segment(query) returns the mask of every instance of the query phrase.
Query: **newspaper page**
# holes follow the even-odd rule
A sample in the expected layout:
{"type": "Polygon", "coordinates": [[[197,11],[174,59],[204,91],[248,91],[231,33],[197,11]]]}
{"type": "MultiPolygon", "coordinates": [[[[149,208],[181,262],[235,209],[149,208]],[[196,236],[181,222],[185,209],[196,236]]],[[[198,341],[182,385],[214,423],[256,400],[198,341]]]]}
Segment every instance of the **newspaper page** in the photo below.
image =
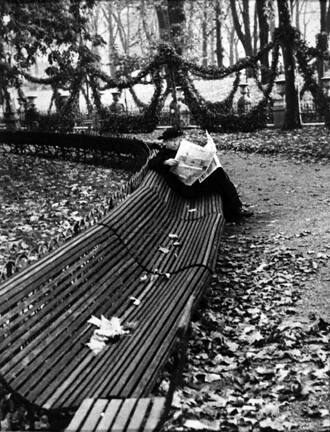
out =
{"type": "Polygon", "coordinates": [[[202,182],[221,165],[216,153],[217,150],[214,142],[211,136],[206,131],[207,144],[203,147],[185,139],[182,139],[175,158],[180,163],[175,167],[171,168],[171,172],[177,176],[185,185],[191,185],[196,181],[202,182]]]}
{"type": "Polygon", "coordinates": [[[222,166],[219,159],[216,153],[217,151],[214,141],[207,131],[206,130],[207,143],[205,147],[208,151],[212,152],[213,156],[212,160],[207,168],[202,174],[199,179],[199,182],[202,182],[218,168],[222,166]]]}
{"type": "Polygon", "coordinates": [[[185,185],[192,185],[196,181],[197,181],[210,165],[214,155],[212,151],[208,148],[200,146],[189,141],[185,139],[182,139],[178,150],[175,158],[178,162],[177,166],[171,168],[171,172],[177,176],[185,185]]]}
{"type": "Polygon", "coordinates": [[[214,172],[217,168],[221,167],[221,165],[218,157],[215,153],[212,160],[210,164],[207,168],[202,174],[199,178],[199,182],[202,182],[214,172]]]}

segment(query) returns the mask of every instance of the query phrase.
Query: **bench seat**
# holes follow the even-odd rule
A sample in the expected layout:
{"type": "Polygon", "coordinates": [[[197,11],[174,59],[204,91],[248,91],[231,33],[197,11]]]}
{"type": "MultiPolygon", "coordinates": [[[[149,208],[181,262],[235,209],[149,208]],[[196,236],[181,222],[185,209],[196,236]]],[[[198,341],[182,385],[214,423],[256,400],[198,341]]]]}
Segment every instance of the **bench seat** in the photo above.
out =
{"type": "Polygon", "coordinates": [[[147,396],[154,384],[160,369],[167,360],[174,343],[179,322],[189,298],[199,296],[213,271],[222,228],[224,223],[220,196],[212,195],[194,200],[184,200],[167,186],[163,178],[156,173],[150,171],[139,188],[98,223],[33,265],[14,276],[0,286],[0,378],[13,394],[18,395],[29,403],[53,411],[73,411],[87,398],[99,399],[110,398],[138,398],[147,396]],[[86,322],[93,315],[100,317],[101,313],[108,318],[115,316],[120,317],[123,323],[134,322],[136,327],[130,335],[121,337],[96,355],[86,346],[95,328],[86,322]],[[131,295],[142,301],[138,307],[131,302],[131,295]],[[169,234],[177,234],[177,239],[170,238],[169,234]]]}

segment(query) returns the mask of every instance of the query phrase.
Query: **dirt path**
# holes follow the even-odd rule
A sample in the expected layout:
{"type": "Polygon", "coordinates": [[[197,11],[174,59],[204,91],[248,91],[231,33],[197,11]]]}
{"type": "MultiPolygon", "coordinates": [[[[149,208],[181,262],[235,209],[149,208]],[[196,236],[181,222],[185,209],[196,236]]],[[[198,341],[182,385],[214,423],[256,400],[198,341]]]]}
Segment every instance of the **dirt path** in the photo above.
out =
{"type": "MultiPolygon", "coordinates": [[[[240,191],[243,201],[253,206],[256,216],[249,221],[249,226],[253,234],[266,234],[270,236],[281,236],[284,244],[291,247],[296,248],[305,254],[321,253],[330,255],[330,165],[310,164],[301,162],[297,163],[287,160],[283,157],[266,156],[241,153],[228,152],[220,154],[223,164],[240,191]]],[[[302,298],[300,302],[300,314],[306,315],[313,311],[330,323],[330,262],[326,260],[325,265],[320,268],[313,281],[308,281],[306,285],[302,287],[302,298]]]]}
{"type": "Polygon", "coordinates": [[[193,320],[183,387],[176,392],[173,403],[173,415],[167,426],[170,432],[201,430],[229,432],[330,432],[329,391],[330,269],[329,265],[330,249],[330,165],[296,163],[281,156],[267,156],[226,151],[220,153],[221,162],[239,190],[242,200],[252,206],[255,215],[243,223],[226,225],[219,253],[216,271],[193,320]]]}

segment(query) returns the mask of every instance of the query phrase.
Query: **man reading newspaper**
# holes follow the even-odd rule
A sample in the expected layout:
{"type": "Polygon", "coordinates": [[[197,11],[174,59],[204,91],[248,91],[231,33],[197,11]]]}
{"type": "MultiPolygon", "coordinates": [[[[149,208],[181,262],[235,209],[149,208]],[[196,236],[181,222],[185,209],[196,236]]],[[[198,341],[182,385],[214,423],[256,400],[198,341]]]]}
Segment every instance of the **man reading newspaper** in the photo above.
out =
{"type": "Polygon", "coordinates": [[[207,143],[203,146],[190,142],[184,138],[168,140],[165,145],[149,163],[149,167],[163,174],[169,185],[184,197],[192,198],[203,194],[214,193],[220,193],[223,203],[224,216],[227,221],[235,221],[245,216],[249,216],[253,213],[242,209],[242,203],[235,187],[223,169],[217,156],[216,147],[213,140],[210,135],[206,132],[207,143]]]}

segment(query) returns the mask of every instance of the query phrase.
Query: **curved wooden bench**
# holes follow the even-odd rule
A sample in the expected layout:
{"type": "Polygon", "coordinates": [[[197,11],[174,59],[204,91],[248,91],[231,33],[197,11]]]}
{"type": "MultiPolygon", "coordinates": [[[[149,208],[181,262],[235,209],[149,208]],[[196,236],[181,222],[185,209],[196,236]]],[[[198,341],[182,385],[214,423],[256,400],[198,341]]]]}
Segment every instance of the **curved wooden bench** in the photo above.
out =
{"type": "Polygon", "coordinates": [[[167,186],[163,178],[156,173],[150,171],[140,187],[97,224],[0,286],[0,377],[9,390],[30,404],[56,412],[76,409],[87,398],[139,398],[147,395],[154,385],[159,371],[166,361],[175,341],[177,329],[186,304],[192,296],[198,298],[214,269],[217,250],[224,221],[220,196],[212,195],[194,200],[184,200],[167,186]],[[125,322],[136,322],[136,329],[130,334],[109,345],[99,355],[94,355],[86,345],[94,329],[87,321],[92,315],[118,316],[125,322]],[[132,295],[142,303],[136,307],[129,299],[132,295]],[[177,234],[179,239],[172,239],[168,234],[177,234]]]}
{"type": "Polygon", "coordinates": [[[26,155],[27,154],[50,158],[64,158],[67,160],[90,162],[107,166],[129,169],[135,171],[139,169],[145,162],[149,155],[149,149],[144,141],[133,138],[129,138],[114,136],[103,136],[78,134],[54,133],[27,131],[0,131],[0,145],[4,150],[26,155]]]}

